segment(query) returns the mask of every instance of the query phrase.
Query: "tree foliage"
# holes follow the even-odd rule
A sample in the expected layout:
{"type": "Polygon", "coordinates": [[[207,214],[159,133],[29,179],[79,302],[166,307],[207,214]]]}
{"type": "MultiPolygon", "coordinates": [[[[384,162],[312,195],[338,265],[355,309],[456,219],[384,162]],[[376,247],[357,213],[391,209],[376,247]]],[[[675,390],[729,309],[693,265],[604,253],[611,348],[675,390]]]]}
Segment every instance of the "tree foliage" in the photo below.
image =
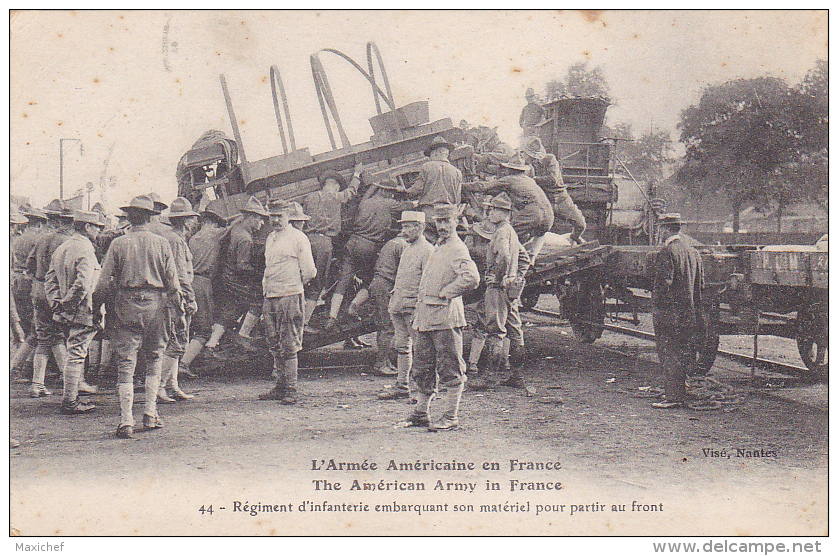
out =
{"type": "Polygon", "coordinates": [[[546,85],[546,95],[550,101],[565,97],[610,97],[610,90],[601,67],[589,68],[587,60],[573,64],[569,67],[565,76],[560,79],[550,80],[546,85]]]}
{"type": "Polygon", "coordinates": [[[618,146],[617,155],[626,166],[634,178],[640,181],[644,181],[651,185],[656,185],[662,181],[666,165],[673,162],[674,147],[669,133],[661,130],[651,130],[637,139],[631,124],[619,123],[610,130],[610,137],[616,138],[618,146]]]}
{"type": "MultiPolygon", "coordinates": [[[[725,194],[734,208],[734,229],[738,231],[738,213],[749,201],[761,207],[775,202],[780,207],[803,198],[817,198],[826,193],[826,182],[810,175],[813,170],[811,163],[824,155],[820,142],[826,137],[819,128],[816,98],[801,88],[791,88],[781,79],[769,77],[741,79],[707,87],[698,103],[682,111],[678,126],[686,151],[684,164],[679,171],[679,181],[698,194],[725,194]],[[806,176],[806,182],[797,181],[806,176]]],[[[820,87],[819,73],[812,75],[810,88],[820,87]]]]}

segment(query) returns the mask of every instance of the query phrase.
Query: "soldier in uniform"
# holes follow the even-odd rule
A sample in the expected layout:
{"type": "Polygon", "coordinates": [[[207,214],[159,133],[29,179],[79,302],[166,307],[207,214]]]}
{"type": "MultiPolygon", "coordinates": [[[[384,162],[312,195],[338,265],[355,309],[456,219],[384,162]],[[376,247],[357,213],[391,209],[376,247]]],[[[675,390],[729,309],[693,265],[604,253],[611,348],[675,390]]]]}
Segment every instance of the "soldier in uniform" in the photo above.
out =
{"type": "Polygon", "coordinates": [[[94,299],[94,312],[105,299],[112,298],[112,313],[107,314],[107,326],[113,329],[111,335],[117,360],[120,419],[116,434],[117,438],[131,438],[134,432],[133,401],[134,394],[133,379],[139,350],[144,350],[146,361],[143,430],[155,429],[162,426],[157,409],[157,399],[162,369],[162,355],[167,343],[166,330],[167,302],[182,309],[181,290],[171,246],[166,239],[148,230],[149,218],[157,212],[151,199],[145,195],[134,198],[128,206],[121,207],[132,226],[125,234],[113,240],[106,256],[94,299]]]}
{"type": "Polygon", "coordinates": [[[300,203],[291,201],[289,211],[289,220],[290,224],[302,232],[305,227],[306,222],[310,221],[311,217],[305,213],[300,203]]]}
{"type": "Polygon", "coordinates": [[[407,243],[399,259],[393,286],[387,309],[391,320],[394,332],[393,342],[397,355],[397,373],[395,387],[379,393],[378,398],[384,400],[407,398],[410,394],[409,389],[411,381],[410,373],[413,363],[413,349],[416,333],[412,326],[421,277],[434,248],[427,240],[424,234],[425,214],[419,211],[403,211],[399,222],[402,228],[401,235],[407,243]]]}
{"type": "Polygon", "coordinates": [[[170,243],[180,284],[181,296],[177,299],[167,300],[166,305],[167,317],[166,321],[168,342],[162,356],[162,371],[157,402],[170,404],[178,400],[191,400],[194,396],[186,393],[180,388],[178,379],[180,362],[189,343],[189,335],[191,319],[198,309],[193,283],[194,278],[193,257],[186,240],[187,236],[197,220],[198,213],[194,212],[188,200],[182,197],[178,197],[172,201],[167,217],[171,226],[163,232],[163,237],[170,243]]]}
{"type": "MultiPolygon", "coordinates": [[[[14,294],[14,279],[10,283],[10,324],[13,333],[12,336],[13,342],[22,345],[26,343],[26,336],[21,323],[21,319],[18,312],[14,294]]],[[[18,211],[14,209],[10,211],[10,241],[21,234],[23,226],[29,221],[18,211]]],[[[14,267],[14,253],[10,248],[10,267],[14,267]]]]}
{"type": "MultiPolygon", "coordinates": [[[[189,239],[188,245],[193,258],[193,287],[195,294],[197,309],[191,320],[191,339],[181,360],[180,371],[187,376],[195,376],[191,369],[192,364],[212,335],[216,317],[215,285],[218,274],[218,263],[222,238],[227,228],[226,213],[221,202],[216,200],[209,203],[201,216],[201,229],[189,239]]],[[[223,333],[222,327],[215,341],[217,343],[223,333]]]]}
{"type": "Polygon", "coordinates": [[[686,401],[686,376],[691,373],[696,362],[696,344],[704,335],[706,325],[702,302],[702,291],[704,287],[704,271],[701,257],[697,250],[686,243],[680,236],[681,218],[679,213],[662,214],[658,221],[663,247],[657,255],[653,293],[654,314],[653,319],[658,355],[665,372],[665,400],[651,404],[653,408],[666,409],[683,406],[686,401]]]}
{"type": "Polygon", "coordinates": [[[43,233],[47,220],[45,213],[39,209],[30,207],[24,210],[24,215],[28,221],[21,234],[15,237],[11,243],[12,267],[12,295],[25,339],[18,347],[10,363],[10,367],[13,375],[23,375],[23,369],[26,363],[31,360],[37,341],[34,328],[34,315],[33,302],[31,297],[33,276],[28,272],[27,263],[30,255],[34,250],[39,237],[43,233]]]}
{"type": "Polygon", "coordinates": [[[359,162],[354,169],[352,178],[348,186],[345,179],[340,173],[329,170],[319,176],[321,189],[306,196],[303,202],[303,207],[306,214],[310,215],[310,219],[305,226],[305,231],[309,238],[317,269],[317,277],[306,286],[305,323],[309,322],[322,292],[327,285],[333,252],[333,242],[342,233],[342,207],[357,196],[362,167],[359,162]]]}
{"type": "Polygon", "coordinates": [[[545,121],[545,109],[537,100],[533,88],[528,88],[525,94],[525,98],[527,102],[526,106],[522,110],[519,120],[519,124],[523,131],[523,136],[530,136],[537,135],[540,127],[545,121]]]}
{"type": "Polygon", "coordinates": [[[558,161],[553,154],[547,153],[539,137],[530,137],[525,140],[522,149],[525,163],[530,166],[532,170],[529,174],[545,192],[552,203],[555,214],[571,224],[572,230],[570,238],[577,243],[584,242],[581,237],[586,228],[586,221],[581,211],[570,196],[564,183],[558,161]]]}
{"type": "Polygon", "coordinates": [[[385,179],[368,189],[361,200],[353,224],[353,231],[346,244],[346,251],[341,269],[340,278],[331,300],[329,317],[325,329],[332,330],[337,324],[339,312],[345,296],[353,279],[356,275],[361,279],[362,287],[350,304],[347,312],[352,316],[357,316],[357,311],[368,298],[369,292],[368,288],[372,279],[378,254],[385,243],[393,236],[392,227],[393,217],[392,213],[401,205],[394,197],[399,185],[392,179],[385,179]]]}
{"type": "Polygon", "coordinates": [[[461,203],[463,173],[449,162],[449,155],[456,147],[441,136],[436,136],[423,153],[431,159],[421,166],[419,178],[407,191],[408,198],[416,199],[418,208],[426,214],[426,234],[429,240],[436,240],[436,233],[433,226],[434,205],[441,203],[451,204],[457,206],[461,203]]]}
{"type": "Polygon", "coordinates": [[[503,342],[506,337],[507,321],[513,302],[507,294],[507,289],[518,276],[517,268],[521,247],[516,234],[509,222],[512,209],[512,204],[508,195],[502,192],[492,199],[489,204],[488,220],[495,226],[486,251],[486,290],[483,302],[485,317],[484,323],[487,340],[491,340],[489,347],[489,368],[478,372],[476,379],[471,387],[476,390],[488,389],[489,384],[487,379],[493,370],[500,369],[503,362],[503,342]]]}
{"type": "Polygon", "coordinates": [[[427,426],[432,431],[454,430],[459,426],[458,413],[460,400],[466,378],[466,368],[463,356],[462,328],[465,324],[462,294],[477,287],[479,283],[478,271],[465,246],[456,233],[459,215],[457,207],[450,204],[440,204],[435,207],[434,217],[439,236],[436,247],[424,268],[420,282],[413,324],[416,336],[413,373],[418,386],[416,407],[406,420],[407,426],[427,426]],[[428,416],[431,397],[436,391],[438,382],[444,388],[442,416],[437,420],[431,423],[428,416]]]}
{"type": "Polygon", "coordinates": [[[74,218],[75,233],[55,250],[51,258],[50,268],[46,275],[45,294],[55,320],[63,327],[67,342],[68,357],[64,370],[64,384],[63,399],[60,410],[64,414],[75,414],[86,413],[94,409],[95,405],[80,401],[78,397],[80,384],[84,381],[84,366],[90,345],[100,323],[101,312],[94,313],[92,299],[99,272],[99,266],[93,243],[105,224],[97,212],[76,212],[74,218]]]}
{"type": "Polygon", "coordinates": [[[256,197],[250,197],[242,212],[243,218],[230,228],[228,241],[222,267],[223,301],[220,308],[220,323],[215,323],[212,336],[204,347],[214,349],[226,329],[233,327],[244,313],[245,317],[236,338],[237,342],[241,347],[249,348],[249,334],[258,320],[261,310],[261,297],[259,288],[260,272],[254,265],[252,260],[254,235],[264,224],[269,215],[256,197]]]}
{"type": "Polygon", "coordinates": [[[58,200],[54,200],[43,210],[47,215],[51,231],[40,236],[27,262],[28,271],[33,275],[32,295],[37,343],[33,365],[33,378],[29,396],[36,398],[52,394],[44,385],[46,370],[51,353],[54,358],[61,373],[66,365],[67,354],[63,330],[53,319],[52,311],[47,301],[44,286],[46,275],[50,265],[52,254],[62,243],[69,239],[73,232],[73,212],[58,200]]]}
{"type": "Polygon", "coordinates": [[[385,243],[380,250],[375,265],[374,274],[369,286],[369,294],[374,306],[373,317],[378,329],[376,339],[377,355],[372,369],[372,373],[387,376],[397,375],[397,361],[393,361],[394,339],[394,329],[388,309],[401,256],[408,244],[405,238],[401,234],[385,243]]]}
{"type": "Polygon", "coordinates": [[[269,392],[259,395],[261,400],[278,400],[285,405],[297,404],[298,353],[302,348],[304,322],[304,287],[317,273],[308,238],[303,232],[289,225],[289,203],[281,198],[268,203],[273,231],[267,238],[265,250],[266,268],[262,282],[264,297],[263,313],[267,335],[274,362],[274,370],[277,377],[275,385],[269,392]]]}

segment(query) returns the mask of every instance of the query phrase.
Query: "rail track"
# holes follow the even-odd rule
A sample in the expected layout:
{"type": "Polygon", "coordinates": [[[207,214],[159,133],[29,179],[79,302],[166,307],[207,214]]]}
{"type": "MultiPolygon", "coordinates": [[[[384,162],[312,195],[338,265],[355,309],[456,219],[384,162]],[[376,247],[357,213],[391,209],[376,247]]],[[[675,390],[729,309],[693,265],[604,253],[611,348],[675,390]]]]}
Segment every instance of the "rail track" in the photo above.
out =
{"type": "MultiPolygon", "coordinates": [[[[798,366],[761,358],[757,358],[756,362],[758,368],[769,371],[803,378],[812,379],[814,373],[805,367],[798,366]]],[[[655,342],[655,337],[653,333],[608,323],[599,324],[589,323],[595,326],[599,326],[606,330],[655,342]]],[[[729,360],[747,365],[753,365],[753,357],[719,349],[717,354],[729,360]]],[[[558,320],[567,320],[556,312],[537,308],[533,308],[526,311],[534,314],[558,320]]]]}

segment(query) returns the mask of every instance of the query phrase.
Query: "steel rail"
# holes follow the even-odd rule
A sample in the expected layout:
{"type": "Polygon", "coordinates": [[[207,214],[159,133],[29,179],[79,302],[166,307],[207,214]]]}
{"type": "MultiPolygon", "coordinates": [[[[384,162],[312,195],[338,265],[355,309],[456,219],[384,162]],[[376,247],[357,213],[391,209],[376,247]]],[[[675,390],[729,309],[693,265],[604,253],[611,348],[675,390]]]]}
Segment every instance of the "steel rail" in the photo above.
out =
{"type": "MultiPolygon", "coordinates": [[[[813,373],[808,368],[760,358],[757,358],[757,362],[760,367],[769,370],[795,376],[812,376],[813,373]]],[[[604,323],[600,324],[589,322],[587,324],[600,327],[606,330],[655,342],[656,336],[652,333],[612,324],[604,323]]],[[[753,357],[719,349],[717,354],[730,360],[749,365],[753,363],[753,357]]],[[[535,314],[556,319],[566,320],[558,313],[542,309],[533,308],[527,311],[535,314]]]]}

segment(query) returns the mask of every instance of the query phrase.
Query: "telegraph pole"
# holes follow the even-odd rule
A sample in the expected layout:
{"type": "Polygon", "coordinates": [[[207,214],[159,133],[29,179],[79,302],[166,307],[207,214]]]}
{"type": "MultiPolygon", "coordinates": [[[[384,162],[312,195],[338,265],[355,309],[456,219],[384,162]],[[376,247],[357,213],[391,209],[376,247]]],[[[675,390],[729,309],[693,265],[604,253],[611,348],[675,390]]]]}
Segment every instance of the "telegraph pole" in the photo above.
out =
{"type": "Polygon", "coordinates": [[[81,140],[74,138],[59,138],[60,162],[60,169],[59,192],[59,199],[63,201],[63,178],[64,156],[64,152],[63,145],[64,141],[78,141],[81,147],[81,140]]]}

